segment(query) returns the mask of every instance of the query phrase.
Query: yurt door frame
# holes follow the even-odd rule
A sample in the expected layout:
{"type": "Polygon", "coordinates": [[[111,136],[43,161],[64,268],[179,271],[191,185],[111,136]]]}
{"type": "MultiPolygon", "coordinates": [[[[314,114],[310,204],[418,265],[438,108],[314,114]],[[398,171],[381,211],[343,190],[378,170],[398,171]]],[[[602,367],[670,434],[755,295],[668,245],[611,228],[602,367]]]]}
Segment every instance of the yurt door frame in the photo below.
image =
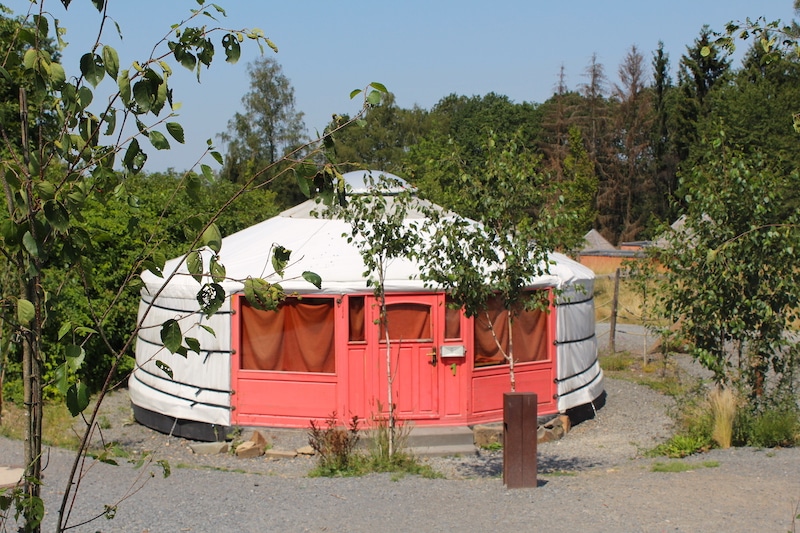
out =
{"type": "MultiPolygon", "coordinates": [[[[437,303],[441,298],[434,294],[417,294],[399,295],[389,294],[386,298],[391,366],[393,401],[396,407],[396,416],[401,420],[428,420],[440,418],[440,375],[442,367],[441,356],[438,352],[442,342],[442,313],[437,303]]],[[[388,408],[388,391],[387,382],[389,378],[386,368],[386,332],[380,322],[380,307],[378,299],[371,299],[368,311],[372,358],[372,373],[373,395],[380,401],[384,414],[388,408]]]]}

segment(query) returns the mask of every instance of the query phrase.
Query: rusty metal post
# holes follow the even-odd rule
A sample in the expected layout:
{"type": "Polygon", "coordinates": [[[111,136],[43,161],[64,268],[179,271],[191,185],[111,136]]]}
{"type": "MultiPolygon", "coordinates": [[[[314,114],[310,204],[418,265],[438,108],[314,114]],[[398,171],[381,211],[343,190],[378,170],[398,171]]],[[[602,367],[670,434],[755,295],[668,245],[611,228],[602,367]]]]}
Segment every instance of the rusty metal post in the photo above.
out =
{"type": "Polygon", "coordinates": [[[507,488],[529,488],[537,486],[537,448],[538,426],[538,399],[535,393],[504,393],[504,400],[503,481],[507,488]]]}

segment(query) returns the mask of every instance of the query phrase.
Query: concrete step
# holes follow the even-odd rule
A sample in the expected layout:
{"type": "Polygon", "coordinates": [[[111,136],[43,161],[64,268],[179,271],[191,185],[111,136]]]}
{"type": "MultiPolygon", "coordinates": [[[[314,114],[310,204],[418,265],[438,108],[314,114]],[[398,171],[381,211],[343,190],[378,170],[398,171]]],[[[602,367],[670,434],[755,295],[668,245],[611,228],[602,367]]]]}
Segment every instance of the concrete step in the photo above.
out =
{"type": "MultiPolygon", "coordinates": [[[[473,430],[466,426],[454,426],[452,427],[413,427],[402,443],[404,448],[417,457],[468,455],[475,454],[477,450],[474,444],[473,430]]],[[[371,436],[367,431],[362,437],[359,447],[369,448],[371,436]]]]}
{"type": "Polygon", "coordinates": [[[410,447],[461,446],[474,446],[474,438],[472,429],[466,426],[455,426],[451,427],[414,427],[411,431],[406,444],[410,447]]]}

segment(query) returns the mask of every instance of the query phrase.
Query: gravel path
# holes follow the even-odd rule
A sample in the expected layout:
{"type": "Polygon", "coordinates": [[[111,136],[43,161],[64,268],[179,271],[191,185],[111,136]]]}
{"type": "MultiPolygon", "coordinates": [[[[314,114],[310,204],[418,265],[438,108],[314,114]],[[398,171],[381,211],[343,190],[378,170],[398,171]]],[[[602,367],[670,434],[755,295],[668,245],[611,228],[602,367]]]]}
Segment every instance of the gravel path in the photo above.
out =
{"type": "MultiPolygon", "coordinates": [[[[372,475],[359,478],[330,479],[305,477],[314,464],[313,458],[280,459],[238,459],[229,455],[193,456],[186,441],[153,432],[131,422],[125,394],[115,394],[105,406],[106,439],[120,441],[129,451],[155,450],[157,458],[169,461],[172,472],[166,480],[153,463],[136,470],[122,460],[120,467],[96,463],[85,473],[69,523],[78,524],[123,499],[113,520],[103,519],[78,527],[74,531],[138,532],[285,531],[524,531],[653,532],[657,531],[710,532],[794,531],[792,519],[800,510],[800,449],[759,450],[744,448],[716,451],[683,460],[694,468],[681,474],[652,472],[652,464],[667,460],[644,458],[641,453],[670,436],[669,399],[642,386],[607,378],[608,401],[595,418],[577,425],[563,440],[539,445],[539,488],[506,490],[501,481],[502,455],[496,452],[457,458],[432,458],[427,460],[445,479],[425,479],[413,476],[372,475]]],[[[43,491],[48,511],[43,530],[52,532],[72,453],[54,448],[48,452],[43,491]]],[[[21,443],[0,438],[0,463],[13,464],[22,462],[21,443]]],[[[267,431],[267,437],[281,448],[306,443],[302,432],[267,431]]]]}

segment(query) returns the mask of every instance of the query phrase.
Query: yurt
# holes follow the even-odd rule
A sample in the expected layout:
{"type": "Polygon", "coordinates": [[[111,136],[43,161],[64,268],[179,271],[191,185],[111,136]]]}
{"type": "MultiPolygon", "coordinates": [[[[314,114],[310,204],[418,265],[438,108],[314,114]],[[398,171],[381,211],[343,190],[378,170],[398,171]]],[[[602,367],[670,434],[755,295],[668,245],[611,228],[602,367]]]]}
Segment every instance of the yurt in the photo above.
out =
{"type": "MultiPolygon", "coordinates": [[[[352,228],[342,219],[318,216],[319,204],[311,200],[223,239],[219,256],[226,269],[226,281],[222,282],[226,297],[220,310],[208,319],[200,311],[197,294],[200,284],[188,273],[184,257],[167,261],[163,279],[145,271],[139,314],[142,324],[136,346],[136,365],[128,384],[136,420],[150,428],[198,440],[219,440],[233,427],[267,427],[308,428],[311,420],[324,420],[335,414],[342,422],[355,416],[368,420],[387,407],[386,336],[381,330],[377,300],[363,275],[365,268],[357,248],[346,240],[352,228]],[[260,311],[250,306],[243,294],[243,281],[250,277],[279,282],[288,296],[276,311],[260,311]],[[170,353],[161,340],[161,324],[175,319],[185,337],[199,340],[200,353],[170,353]],[[271,278],[271,251],[276,244],[293,252],[281,279],[271,278]],[[321,289],[310,283],[301,275],[310,270],[322,278],[321,289]]],[[[481,322],[448,305],[448,294],[422,283],[416,263],[398,259],[389,265],[385,282],[394,396],[397,419],[419,426],[462,426],[502,420],[503,393],[510,391],[509,369],[491,333],[481,322]]],[[[603,394],[603,375],[597,360],[593,297],[594,274],[587,268],[555,252],[549,274],[533,281],[529,289],[548,291],[550,310],[524,312],[514,321],[516,391],[537,393],[539,415],[554,414],[593,402],[603,394]]],[[[364,188],[365,171],[344,174],[352,193],[364,188]]],[[[508,342],[508,332],[497,326],[494,332],[502,342],[508,342]]],[[[497,306],[495,323],[501,324],[502,306],[497,306]]],[[[423,216],[413,211],[408,218],[423,216]]]]}

